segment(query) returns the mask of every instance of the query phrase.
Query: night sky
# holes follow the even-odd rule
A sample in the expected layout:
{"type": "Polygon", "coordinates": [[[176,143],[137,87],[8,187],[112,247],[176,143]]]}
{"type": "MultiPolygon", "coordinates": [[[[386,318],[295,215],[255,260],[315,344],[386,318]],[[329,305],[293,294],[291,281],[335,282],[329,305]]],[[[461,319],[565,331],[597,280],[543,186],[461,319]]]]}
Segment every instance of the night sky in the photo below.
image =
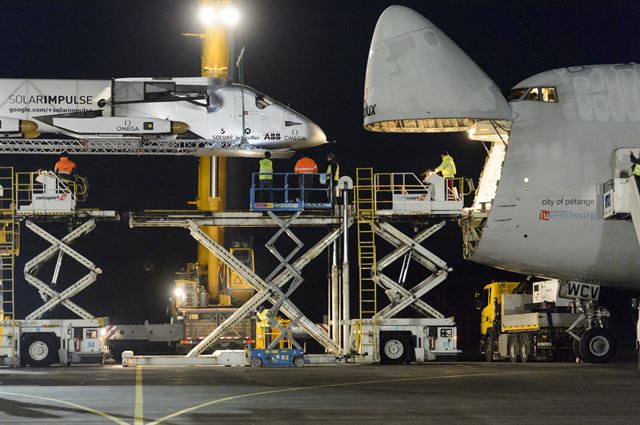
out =
{"type": "MultiPolygon", "coordinates": [[[[640,4],[632,0],[604,1],[497,1],[457,0],[453,1],[303,0],[235,0],[243,16],[237,35],[240,45],[245,45],[245,82],[314,120],[336,144],[309,151],[323,169],[326,153],[336,152],[344,174],[352,174],[357,166],[373,166],[376,171],[422,171],[437,164],[443,148],[455,157],[459,175],[478,178],[486,154],[481,144],[468,141],[464,134],[422,135],[377,134],[362,129],[362,103],[365,69],[370,40],[379,14],[391,4],[403,4],[419,11],[447,34],[505,91],[520,81],[539,72],[566,66],[637,61],[640,54],[640,4]]],[[[40,78],[107,79],[114,77],[160,76],[198,76],[200,71],[200,41],[179,35],[183,32],[197,32],[200,28],[196,17],[197,1],[179,0],[100,1],[0,0],[0,78],[40,78]]],[[[123,223],[100,224],[96,231],[75,246],[104,269],[101,278],[76,301],[95,315],[110,315],[114,322],[166,321],[165,308],[175,270],[195,258],[195,244],[185,230],[130,229],[123,223]]],[[[185,157],[95,157],[76,157],[80,174],[87,176],[92,187],[86,207],[109,209],[123,212],[150,209],[183,209],[195,197],[197,159],[185,157]]],[[[456,315],[465,344],[473,346],[477,340],[477,313],[473,308],[473,294],[492,279],[506,278],[511,275],[461,260],[461,232],[453,222],[426,244],[455,268],[449,279],[427,300],[445,313],[456,315]]],[[[320,322],[326,300],[325,258],[320,258],[305,273],[306,281],[293,299],[313,319],[320,322]]],[[[21,279],[23,263],[47,246],[34,235],[24,232],[16,276],[17,316],[22,317],[39,305],[38,294],[21,279]]],[[[249,174],[258,169],[255,159],[230,160],[228,209],[247,210],[249,174]]],[[[614,326],[628,339],[632,320],[628,302],[630,292],[606,290],[602,298],[615,312],[614,326]]],[[[1,156],[0,165],[15,165],[17,172],[54,167],[54,156],[1,156]]],[[[267,250],[258,249],[257,270],[264,277],[274,264],[267,250]]],[[[77,280],[79,270],[64,266],[63,281],[77,280]]],[[[293,168],[293,161],[275,161],[275,171],[287,171],[293,168]]],[[[321,231],[304,231],[310,245],[323,235],[321,231]]],[[[262,246],[269,232],[254,232],[255,246],[262,246]]],[[[64,226],[52,226],[48,229],[61,236],[64,226]]],[[[228,237],[248,232],[232,229],[228,237]]],[[[41,270],[43,278],[51,271],[41,270]]],[[[414,281],[422,275],[409,275],[414,281]]],[[[356,268],[351,271],[355,283],[356,268]]]]}

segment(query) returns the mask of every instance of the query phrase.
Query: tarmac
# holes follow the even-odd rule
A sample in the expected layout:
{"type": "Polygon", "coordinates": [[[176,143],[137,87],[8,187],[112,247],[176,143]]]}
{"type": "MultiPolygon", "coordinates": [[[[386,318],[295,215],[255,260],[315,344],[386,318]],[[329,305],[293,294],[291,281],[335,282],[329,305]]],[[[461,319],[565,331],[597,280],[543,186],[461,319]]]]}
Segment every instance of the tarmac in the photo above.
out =
{"type": "Polygon", "coordinates": [[[640,377],[636,363],[616,363],[605,365],[565,363],[530,363],[526,364],[457,362],[393,366],[337,365],[306,365],[301,368],[265,368],[206,366],[174,367],[149,366],[129,368],[114,365],[8,369],[0,369],[0,424],[193,424],[301,424],[515,424],[640,424],[640,395],[638,388],[640,377]]]}

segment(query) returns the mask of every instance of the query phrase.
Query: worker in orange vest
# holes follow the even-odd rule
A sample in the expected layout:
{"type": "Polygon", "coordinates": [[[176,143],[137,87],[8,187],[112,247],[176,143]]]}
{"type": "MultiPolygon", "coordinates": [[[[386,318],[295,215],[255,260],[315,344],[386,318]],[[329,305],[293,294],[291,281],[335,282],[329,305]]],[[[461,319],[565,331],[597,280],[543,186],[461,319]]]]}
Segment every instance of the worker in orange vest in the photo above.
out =
{"type": "Polygon", "coordinates": [[[55,165],[54,172],[60,177],[64,179],[70,180],[74,180],[77,174],[76,163],[69,158],[69,154],[67,152],[63,152],[60,156],[59,161],[55,165]]]}
{"type": "Polygon", "coordinates": [[[294,172],[299,175],[299,184],[300,188],[304,188],[303,202],[310,202],[311,192],[312,187],[313,189],[313,174],[318,172],[318,167],[315,161],[304,154],[301,154],[301,158],[297,162],[294,169],[294,172]]]}

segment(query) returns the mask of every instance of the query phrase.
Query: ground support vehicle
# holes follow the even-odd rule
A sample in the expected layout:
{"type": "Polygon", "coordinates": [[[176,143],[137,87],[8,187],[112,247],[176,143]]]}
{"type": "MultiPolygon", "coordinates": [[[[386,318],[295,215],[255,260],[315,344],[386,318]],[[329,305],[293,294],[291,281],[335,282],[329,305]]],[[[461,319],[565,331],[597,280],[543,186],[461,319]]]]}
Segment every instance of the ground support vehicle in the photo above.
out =
{"type": "Polygon", "coordinates": [[[102,363],[107,355],[107,350],[101,330],[104,323],[103,319],[73,319],[69,320],[8,320],[0,321],[0,365],[7,366],[27,365],[34,367],[44,367],[57,363],[64,365],[70,365],[74,363],[102,363]]]}
{"type": "MultiPolygon", "coordinates": [[[[138,354],[185,354],[196,346],[237,310],[237,308],[197,308],[193,309],[180,309],[180,315],[175,316],[172,323],[159,324],[125,325],[110,325],[105,328],[106,343],[113,358],[119,363],[122,358],[122,352],[131,350],[138,354]]],[[[210,353],[216,349],[225,349],[244,348],[247,343],[253,340],[254,330],[254,320],[250,317],[246,317],[237,322],[227,330],[225,335],[220,338],[217,343],[209,348],[210,353]]]]}
{"type": "Polygon", "coordinates": [[[352,345],[359,347],[360,357],[358,361],[367,362],[375,362],[379,361],[384,364],[400,364],[414,362],[418,363],[435,360],[454,360],[459,352],[457,348],[457,329],[453,318],[421,318],[413,319],[391,318],[378,321],[370,319],[357,320],[351,321],[352,331],[352,345]]]}
{"type": "Polygon", "coordinates": [[[261,367],[302,367],[304,364],[304,351],[293,347],[292,349],[254,349],[250,351],[251,362],[251,366],[256,368],[261,367]]]}
{"type": "Polygon", "coordinates": [[[485,286],[483,295],[477,294],[478,306],[481,310],[481,351],[488,362],[507,358],[514,362],[526,362],[532,360],[572,360],[576,358],[591,363],[606,363],[614,356],[616,344],[607,324],[609,311],[595,305],[599,291],[599,286],[580,283],[550,280],[532,283],[532,291],[526,292],[527,285],[516,282],[494,282],[485,286]]]}

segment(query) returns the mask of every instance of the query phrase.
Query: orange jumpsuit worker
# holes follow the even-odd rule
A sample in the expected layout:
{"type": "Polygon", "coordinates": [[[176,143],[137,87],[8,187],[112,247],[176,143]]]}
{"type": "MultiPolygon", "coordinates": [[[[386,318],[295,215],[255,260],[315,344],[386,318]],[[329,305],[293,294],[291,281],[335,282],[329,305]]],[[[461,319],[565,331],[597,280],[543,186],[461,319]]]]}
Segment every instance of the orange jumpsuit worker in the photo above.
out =
{"type": "Polygon", "coordinates": [[[313,188],[313,174],[318,172],[318,167],[315,161],[304,154],[302,154],[300,159],[297,162],[294,169],[294,172],[299,175],[299,184],[301,188],[304,188],[303,202],[310,202],[311,189],[313,188]]]}
{"type": "Polygon", "coordinates": [[[69,154],[67,152],[63,152],[60,156],[59,161],[55,165],[54,171],[61,178],[69,180],[73,180],[77,174],[76,163],[69,158],[69,154]]]}

